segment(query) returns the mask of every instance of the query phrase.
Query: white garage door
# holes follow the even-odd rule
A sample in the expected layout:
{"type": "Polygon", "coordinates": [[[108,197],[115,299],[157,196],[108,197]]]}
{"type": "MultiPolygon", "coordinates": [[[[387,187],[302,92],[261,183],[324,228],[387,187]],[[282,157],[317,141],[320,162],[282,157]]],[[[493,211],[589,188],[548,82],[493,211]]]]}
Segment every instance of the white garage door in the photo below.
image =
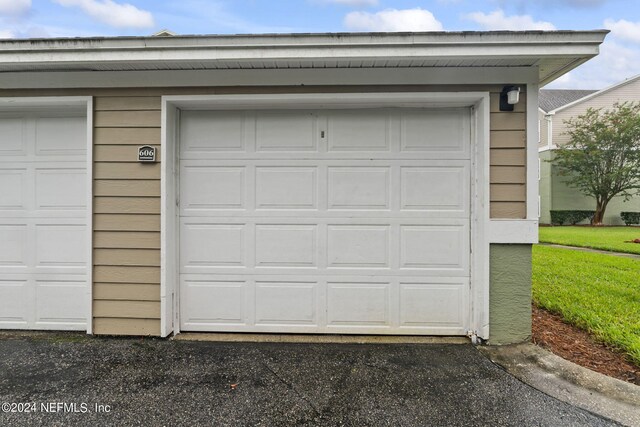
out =
{"type": "Polygon", "coordinates": [[[180,307],[181,329],[185,331],[235,331],[394,334],[464,334],[469,326],[470,274],[470,109],[401,109],[228,111],[182,111],[180,138],[180,307]]]}
{"type": "Polygon", "coordinates": [[[85,330],[87,314],[87,272],[86,213],[86,119],[82,117],[66,117],[56,114],[5,114],[0,117],[0,329],[26,329],[85,330]]]}

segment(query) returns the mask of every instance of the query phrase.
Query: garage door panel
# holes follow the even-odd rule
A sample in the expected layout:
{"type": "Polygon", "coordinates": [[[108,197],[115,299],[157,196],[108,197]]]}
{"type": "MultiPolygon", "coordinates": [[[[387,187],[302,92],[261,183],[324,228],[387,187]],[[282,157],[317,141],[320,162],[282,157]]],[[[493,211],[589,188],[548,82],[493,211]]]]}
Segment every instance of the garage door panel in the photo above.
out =
{"type": "Polygon", "coordinates": [[[293,268],[317,266],[317,225],[292,225],[288,224],[270,225],[261,224],[255,226],[255,260],[256,267],[288,267],[293,268]]]}
{"type": "Polygon", "coordinates": [[[87,231],[86,226],[82,225],[38,224],[35,228],[35,252],[36,256],[35,265],[39,270],[46,269],[65,270],[69,272],[77,269],[81,275],[86,271],[87,263],[87,255],[90,249],[86,247],[86,235],[87,231]]]}
{"type": "Polygon", "coordinates": [[[246,326],[245,312],[247,289],[247,282],[243,280],[234,281],[222,280],[186,280],[181,281],[182,295],[181,305],[183,314],[182,319],[183,324],[228,325],[246,326]]]}
{"type": "Polygon", "coordinates": [[[370,167],[366,166],[354,167],[329,166],[327,171],[328,179],[327,188],[328,200],[327,205],[329,209],[382,209],[387,210],[391,208],[390,203],[391,167],[370,167]]]}
{"type": "Polygon", "coordinates": [[[401,225],[400,230],[400,269],[437,269],[458,270],[464,272],[468,271],[469,253],[468,237],[469,231],[467,225],[449,226],[423,225],[401,225]]]}
{"type": "Polygon", "coordinates": [[[400,326],[408,328],[433,327],[459,327],[466,322],[464,308],[466,304],[468,281],[462,281],[458,283],[441,283],[435,282],[411,282],[407,283],[401,282],[399,287],[400,297],[400,326]]]}
{"type": "Polygon", "coordinates": [[[390,322],[390,283],[367,283],[357,282],[353,283],[343,282],[327,282],[327,326],[387,326],[390,322]]]}
{"type": "Polygon", "coordinates": [[[214,111],[182,111],[181,116],[181,139],[184,143],[180,146],[183,155],[202,152],[240,152],[245,151],[245,142],[246,134],[245,127],[247,121],[245,115],[236,112],[214,111]]]}
{"type": "Polygon", "coordinates": [[[327,114],[328,121],[327,148],[328,152],[358,151],[362,152],[381,151],[391,151],[391,116],[389,112],[385,111],[371,111],[346,110],[327,114]]]}
{"type": "Polygon", "coordinates": [[[59,117],[40,117],[36,119],[35,128],[35,151],[37,155],[54,155],[58,156],[77,155],[82,155],[86,154],[86,119],[83,117],[67,117],[63,119],[59,117]]]}
{"type": "Polygon", "coordinates": [[[29,265],[28,254],[28,229],[27,224],[7,224],[5,225],[0,225],[0,269],[5,270],[6,268],[19,267],[25,267],[29,265]]]}
{"type": "Polygon", "coordinates": [[[85,210],[87,194],[86,189],[86,168],[59,168],[35,168],[35,176],[36,208],[40,210],[56,209],[75,210],[85,210]]]}
{"type": "Polygon", "coordinates": [[[35,309],[36,317],[36,325],[43,328],[46,324],[55,330],[59,324],[75,324],[82,328],[86,324],[87,310],[86,281],[81,278],[78,280],[36,280],[36,305],[35,309]]]}
{"type": "Polygon", "coordinates": [[[401,167],[401,209],[406,210],[435,211],[456,211],[468,217],[470,183],[468,181],[469,173],[468,164],[454,167],[435,166],[429,167],[405,166],[401,167]]]}
{"type": "Polygon", "coordinates": [[[0,211],[8,210],[13,211],[26,209],[27,173],[27,168],[18,168],[12,169],[0,167],[0,211]]]}
{"type": "Polygon", "coordinates": [[[317,167],[301,167],[289,166],[269,167],[257,166],[255,174],[255,185],[256,209],[318,209],[317,182],[317,167]]]}
{"type": "Polygon", "coordinates": [[[270,151],[317,151],[317,137],[316,133],[317,125],[317,118],[312,112],[306,111],[287,111],[279,111],[267,112],[261,111],[256,113],[256,123],[255,146],[257,152],[270,151]]]}
{"type": "Polygon", "coordinates": [[[468,155],[470,148],[470,117],[467,110],[463,109],[456,110],[436,111],[425,112],[418,110],[409,110],[401,117],[401,150],[411,152],[444,152],[468,155]]]}
{"type": "Polygon", "coordinates": [[[318,284],[314,282],[257,281],[255,285],[255,325],[286,325],[319,326],[317,302],[318,296],[318,284]]]}
{"type": "Polygon", "coordinates": [[[181,228],[181,251],[182,267],[186,270],[192,267],[246,267],[246,253],[245,232],[246,224],[214,224],[186,223],[181,228]]]}
{"type": "Polygon", "coordinates": [[[468,317],[466,310],[468,278],[408,276],[390,277],[386,280],[373,279],[369,276],[343,275],[332,277],[325,280],[311,281],[307,275],[222,275],[213,277],[205,274],[184,274],[181,283],[183,294],[181,302],[181,323],[183,330],[206,331],[275,332],[358,333],[392,334],[396,333],[413,334],[463,334],[468,317]]]}
{"type": "Polygon", "coordinates": [[[0,156],[25,156],[27,153],[27,146],[25,138],[25,123],[22,119],[10,118],[0,118],[0,135],[2,135],[2,142],[0,145],[0,156]]]}
{"type": "Polygon", "coordinates": [[[182,200],[181,204],[184,210],[199,209],[243,209],[246,204],[245,182],[246,178],[246,168],[242,166],[224,167],[184,166],[181,171],[182,177],[188,184],[181,187],[184,189],[181,193],[182,200]]]}
{"type": "Polygon", "coordinates": [[[437,211],[425,211],[415,210],[393,211],[393,218],[389,218],[389,210],[341,209],[324,210],[286,209],[261,209],[256,212],[249,210],[226,210],[186,209],[182,211],[189,216],[184,218],[197,219],[206,222],[210,221],[219,222],[250,221],[261,218],[268,218],[268,221],[283,222],[289,222],[293,220],[297,222],[325,221],[329,220],[336,221],[349,221],[349,216],[357,215],[356,221],[362,220],[368,223],[384,221],[421,221],[425,219],[437,221],[464,219],[462,212],[445,210],[437,211]],[[278,217],[270,215],[278,211],[278,217]]]}
{"type": "Polygon", "coordinates": [[[327,262],[328,268],[390,268],[390,226],[386,225],[367,226],[357,225],[328,225],[327,262]]]}
{"type": "Polygon", "coordinates": [[[29,308],[31,304],[23,303],[15,303],[18,301],[29,301],[32,296],[28,285],[27,280],[0,280],[0,328],[27,327],[29,320],[30,312],[29,308]]]}

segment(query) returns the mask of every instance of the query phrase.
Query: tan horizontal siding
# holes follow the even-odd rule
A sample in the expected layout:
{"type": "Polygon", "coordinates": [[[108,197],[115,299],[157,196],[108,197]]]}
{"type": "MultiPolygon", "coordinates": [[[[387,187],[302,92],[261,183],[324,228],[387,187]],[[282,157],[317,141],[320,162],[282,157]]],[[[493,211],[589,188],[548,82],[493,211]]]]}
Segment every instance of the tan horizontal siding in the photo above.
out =
{"type": "Polygon", "coordinates": [[[154,267],[122,266],[95,266],[93,274],[95,282],[126,283],[145,283],[149,284],[160,283],[160,267],[154,267]]]}
{"type": "Polygon", "coordinates": [[[526,184],[526,168],[522,166],[490,166],[490,184],[526,184]]]}
{"type": "Polygon", "coordinates": [[[94,180],[94,196],[118,196],[122,197],[127,196],[140,196],[145,197],[151,194],[160,194],[161,183],[160,180],[94,180]]]}
{"type": "Polygon", "coordinates": [[[526,129],[526,114],[517,112],[491,112],[490,117],[490,131],[520,131],[526,129]]]}
{"type": "Polygon", "coordinates": [[[490,184],[490,198],[491,202],[502,202],[506,201],[515,202],[526,202],[526,184],[490,184]]]}
{"type": "MultiPolygon", "coordinates": [[[[125,162],[138,163],[138,145],[100,145],[95,147],[94,152],[94,161],[103,162],[125,162]]],[[[160,162],[160,146],[155,145],[156,151],[156,159],[160,162]]]]}
{"type": "Polygon", "coordinates": [[[93,307],[95,317],[100,317],[133,318],[156,319],[160,319],[160,301],[137,301],[115,300],[95,300],[93,307]]]}
{"type": "Polygon", "coordinates": [[[146,110],[161,110],[161,98],[156,96],[106,96],[104,97],[96,97],[94,105],[95,111],[99,111],[146,110]]]}
{"type": "Polygon", "coordinates": [[[132,335],[160,335],[160,232],[160,163],[150,164],[138,164],[137,159],[137,147],[141,145],[151,145],[156,147],[159,160],[161,135],[161,98],[157,96],[107,96],[95,98],[94,107],[94,231],[94,331],[99,334],[132,335]]]}
{"type": "Polygon", "coordinates": [[[131,180],[140,179],[147,180],[160,179],[160,163],[149,164],[129,163],[108,163],[96,162],[94,165],[94,178],[99,180],[102,179],[124,179],[131,180]]]}
{"type": "Polygon", "coordinates": [[[111,213],[115,214],[119,213],[128,214],[160,214],[160,197],[94,197],[94,212],[98,214],[106,214],[111,213]]]}
{"type": "Polygon", "coordinates": [[[95,334],[102,335],[127,335],[150,336],[160,336],[160,320],[158,319],[121,318],[96,318],[94,315],[93,326],[93,330],[95,334]]]}
{"type": "Polygon", "coordinates": [[[93,296],[94,300],[117,300],[140,301],[160,301],[160,286],[157,284],[141,284],[119,283],[94,283],[93,296]]]}
{"type": "Polygon", "coordinates": [[[490,207],[490,214],[492,218],[526,218],[526,204],[521,202],[491,202],[490,207]]]}
{"type": "Polygon", "coordinates": [[[145,232],[125,231],[121,232],[117,231],[94,231],[94,249],[107,248],[136,249],[160,249],[160,232],[145,232]]]}
{"type": "Polygon", "coordinates": [[[94,142],[95,148],[100,145],[149,145],[160,144],[161,138],[161,131],[160,127],[148,128],[142,128],[133,127],[129,128],[94,128],[94,142]]]}
{"type": "Polygon", "coordinates": [[[160,111],[151,110],[153,111],[142,110],[144,111],[96,111],[94,117],[96,127],[104,127],[127,128],[135,127],[138,128],[148,128],[159,127],[161,122],[161,115],[160,111]]]}
{"type": "Polygon", "coordinates": [[[499,149],[495,148],[490,150],[490,164],[494,166],[522,166],[526,165],[526,151],[524,148],[508,149],[499,149]]]}
{"type": "Polygon", "coordinates": [[[160,252],[155,249],[96,249],[94,252],[94,256],[93,261],[95,266],[155,266],[160,267],[160,252]]]}
{"type": "Polygon", "coordinates": [[[94,216],[94,231],[160,231],[161,223],[160,215],[120,214],[98,214],[94,216]]]}
{"type": "Polygon", "coordinates": [[[491,148],[526,148],[526,133],[524,130],[520,130],[512,131],[507,130],[505,131],[490,131],[490,144],[491,148]]]}

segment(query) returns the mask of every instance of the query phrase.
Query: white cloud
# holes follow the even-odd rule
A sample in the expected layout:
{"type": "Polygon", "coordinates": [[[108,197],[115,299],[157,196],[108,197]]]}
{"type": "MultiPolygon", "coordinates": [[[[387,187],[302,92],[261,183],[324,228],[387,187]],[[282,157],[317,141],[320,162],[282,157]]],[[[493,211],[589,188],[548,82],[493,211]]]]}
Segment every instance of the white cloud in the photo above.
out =
{"type": "Polygon", "coordinates": [[[57,3],[66,7],[77,7],[93,18],[108,25],[119,28],[147,28],[155,26],[153,16],[150,12],[138,8],[128,3],[117,3],[112,0],[53,0],[57,3]]]}
{"type": "Polygon", "coordinates": [[[442,23],[438,21],[430,11],[419,8],[402,10],[392,9],[384,10],[376,13],[358,12],[352,12],[346,15],[344,20],[344,24],[349,30],[362,31],[379,31],[384,32],[407,31],[443,31],[442,23]]]}
{"type": "Polygon", "coordinates": [[[623,19],[616,21],[612,19],[607,19],[604,23],[604,27],[611,30],[611,35],[620,39],[636,43],[640,43],[640,22],[631,22],[623,19]]]}
{"type": "Polygon", "coordinates": [[[558,7],[581,8],[592,8],[600,6],[611,0],[493,0],[502,7],[507,7],[514,6],[520,9],[534,6],[539,9],[539,7],[558,7]]]}
{"type": "Polygon", "coordinates": [[[286,26],[266,25],[247,19],[233,11],[229,10],[229,4],[211,0],[184,0],[177,2],[170,2],[165,11],[159,11],[154,15],[165,28],[173,29],[188,28],[188,33],[180,32],[182,34],[206,34],[231,32],[236,33],[249,33],[253,34],[264,33],[280,33],[309,32],[308,28],[290,27],[286,26]]]}
{"type": "Polygon", "coordinates": [[[555,27],[552,23],[544,21],[536,21],[529,15],[516,15],[506,16],[502,10],[497,10],[487,14],[480,12],[476,12],[465,15],[466,19],[476,22],[482,29],[489,30],[555,30],[555,27]]]}
{"type": "Polygon", "coordinates": [[[31,9],[32,4],[32,0],[0,0],[0,15],[5,15],[16,16],[23,15],[31,9]]]}
{"type": "Polygon", "coordinates": [[[378,5],[379,1],[377,0],[315,0],[315,2],[322,3],[327,3],[343,5],[351,7],[367,7],[374,6],[378,5]]]}
{"type": "Polygon", "coordinates": [[[16,37],[15,33],[11,30],[0,30],[0,39],[7,39],[14,38],[16,37]]]}
{"type": "MultiPolygon", "coordinates": [[[[605,3],[605,2],[609,0],[560,0],[559,3],[566,4],[570,6],[583,7],[591,7],[598,6],[605,3]]],[[[553,1],[558,2],[558,0],[553,1]]]]}

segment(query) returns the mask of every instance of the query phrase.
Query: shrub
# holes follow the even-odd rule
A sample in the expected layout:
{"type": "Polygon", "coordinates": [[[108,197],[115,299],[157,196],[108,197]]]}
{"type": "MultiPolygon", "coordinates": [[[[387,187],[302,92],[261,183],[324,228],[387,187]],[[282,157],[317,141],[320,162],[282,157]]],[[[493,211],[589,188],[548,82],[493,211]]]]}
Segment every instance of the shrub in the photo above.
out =
{"type": "Polygon", "coordinates": [[[626,225],[639,224],[640,224],[640,212],[621,212],[620,216],[625,223],[626,225]]]}
{"type": "Polygon", "coordinates": [[[563,225],[564,223],[568,223],[574,225],[586,219],[590,221],[592,220],[595,213],[595,211],[587,210],[550,210],[551,218],[551,223],[554,225],[563,225]]]}

